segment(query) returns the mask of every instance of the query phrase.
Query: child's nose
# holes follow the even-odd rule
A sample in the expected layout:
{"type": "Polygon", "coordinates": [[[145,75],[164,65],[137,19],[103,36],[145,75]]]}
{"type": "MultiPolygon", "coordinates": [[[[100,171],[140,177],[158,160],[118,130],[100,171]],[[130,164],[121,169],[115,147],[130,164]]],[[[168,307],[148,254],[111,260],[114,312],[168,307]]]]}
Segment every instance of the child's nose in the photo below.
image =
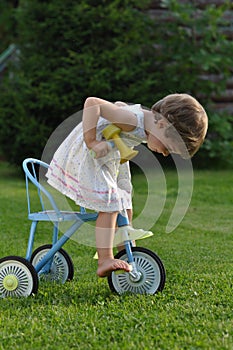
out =
{"type": "Polygon", "coordinates": [[[162,152],[163,156],[167,157],[169,155],[169,151],[167,150],[162,152]]]}

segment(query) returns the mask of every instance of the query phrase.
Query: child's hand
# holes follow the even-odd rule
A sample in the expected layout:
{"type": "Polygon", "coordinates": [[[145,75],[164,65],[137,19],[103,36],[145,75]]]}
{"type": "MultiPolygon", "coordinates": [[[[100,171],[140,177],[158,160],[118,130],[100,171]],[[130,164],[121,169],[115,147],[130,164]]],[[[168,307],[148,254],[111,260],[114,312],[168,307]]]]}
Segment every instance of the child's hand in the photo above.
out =
{"type": "Polygon", "coordinates": [[[99,158],[106,156],[111,149],[112,148],[110,143],[105,141],[95,141],[95,142],[91,149],[91,152],[94,158],[98,159],[99,158]]]}

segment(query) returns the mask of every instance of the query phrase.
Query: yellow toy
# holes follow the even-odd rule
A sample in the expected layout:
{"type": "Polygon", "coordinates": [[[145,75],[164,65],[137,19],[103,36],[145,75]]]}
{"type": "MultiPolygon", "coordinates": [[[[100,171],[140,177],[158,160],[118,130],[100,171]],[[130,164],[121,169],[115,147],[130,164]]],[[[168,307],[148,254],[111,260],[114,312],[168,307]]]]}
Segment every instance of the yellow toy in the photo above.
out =
{"type": "Polygon", "coordinates": [[[121,162],[121,164],[130,160],[135,157],[138,153],[138,151],[134,150],[126,145],[122,139],[120,137],[121,129],[113,124],[109,124],[102,132],[102,133],[106,140],[113,140],[116,146],[120,152],[121,158],[120,164],[121,162]]]}

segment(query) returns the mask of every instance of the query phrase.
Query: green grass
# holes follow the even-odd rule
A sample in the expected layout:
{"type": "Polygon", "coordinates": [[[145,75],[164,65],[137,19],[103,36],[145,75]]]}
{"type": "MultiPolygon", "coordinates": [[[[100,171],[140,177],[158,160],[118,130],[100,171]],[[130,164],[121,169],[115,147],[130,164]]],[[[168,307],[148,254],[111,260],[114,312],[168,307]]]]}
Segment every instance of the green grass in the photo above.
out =
{"type": "MultiPolygon", "coordinates": [[[[157,252],[166,267],[167,279],[163,292],[153,296],[137,295],[125,295],[121,296],[111,293],[106,280],[97,278],[95,273],[96,263],[92,258],[96,249],[82,245],[70,240],[64,247],[72,257],[75,268],[74,280],[64,285],[41,283],[37,295],[29,298],[0,300],[0,350],[65,349],[160,349],[164,350],[197,349],[213,350],[220,349],[233,349],[233,300],[232,296],[233,274],[233,257],[232,253],[233,239],[232,225],[233,183],[233,171],[196,171],[192,202],[184,219],[177,229],[169,234],[164,233],[168,217],[176,197],[176,174],[169,170],[166,175],[168,183],[167,201],[163,213],[153,228],[154,236],[137,244],[157,252]]],[[[15,170],[3,163],[0,166],[0,223],[1,235],[0,256],[13,255],[25,256],[30,225],[27,219],[27,213],[24,180],[17,175],[15,170]]],[[[135,214],[139,213],[146,197],[146,183],[142,175],[134,175],[135,196],[135,214]]],[[[50,243],[50,226],[42,224],[38,226],[38,234],[35,245],[50,243]]]]}

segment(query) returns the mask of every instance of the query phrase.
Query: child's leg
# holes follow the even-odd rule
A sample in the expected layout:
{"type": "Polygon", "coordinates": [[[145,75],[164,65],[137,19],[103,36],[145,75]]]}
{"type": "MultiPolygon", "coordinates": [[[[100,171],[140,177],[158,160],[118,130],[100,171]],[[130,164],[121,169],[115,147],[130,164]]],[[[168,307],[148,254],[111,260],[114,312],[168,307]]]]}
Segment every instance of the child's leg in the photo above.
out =
{"type": "Polygon", "coordinates": [[[96,224],[96,244],[98,255],[98,266],[97,273],[99,277],[105,277],[109,275],[112,271],[121,269],[128,272],[132,269],[129,264],[121,260],[114,259],[113,250],[113,242],[115,230],[116,221],[118,213],[116,212],[112,213],[108,213],[100,212],[97,219],[96,224]]]}

